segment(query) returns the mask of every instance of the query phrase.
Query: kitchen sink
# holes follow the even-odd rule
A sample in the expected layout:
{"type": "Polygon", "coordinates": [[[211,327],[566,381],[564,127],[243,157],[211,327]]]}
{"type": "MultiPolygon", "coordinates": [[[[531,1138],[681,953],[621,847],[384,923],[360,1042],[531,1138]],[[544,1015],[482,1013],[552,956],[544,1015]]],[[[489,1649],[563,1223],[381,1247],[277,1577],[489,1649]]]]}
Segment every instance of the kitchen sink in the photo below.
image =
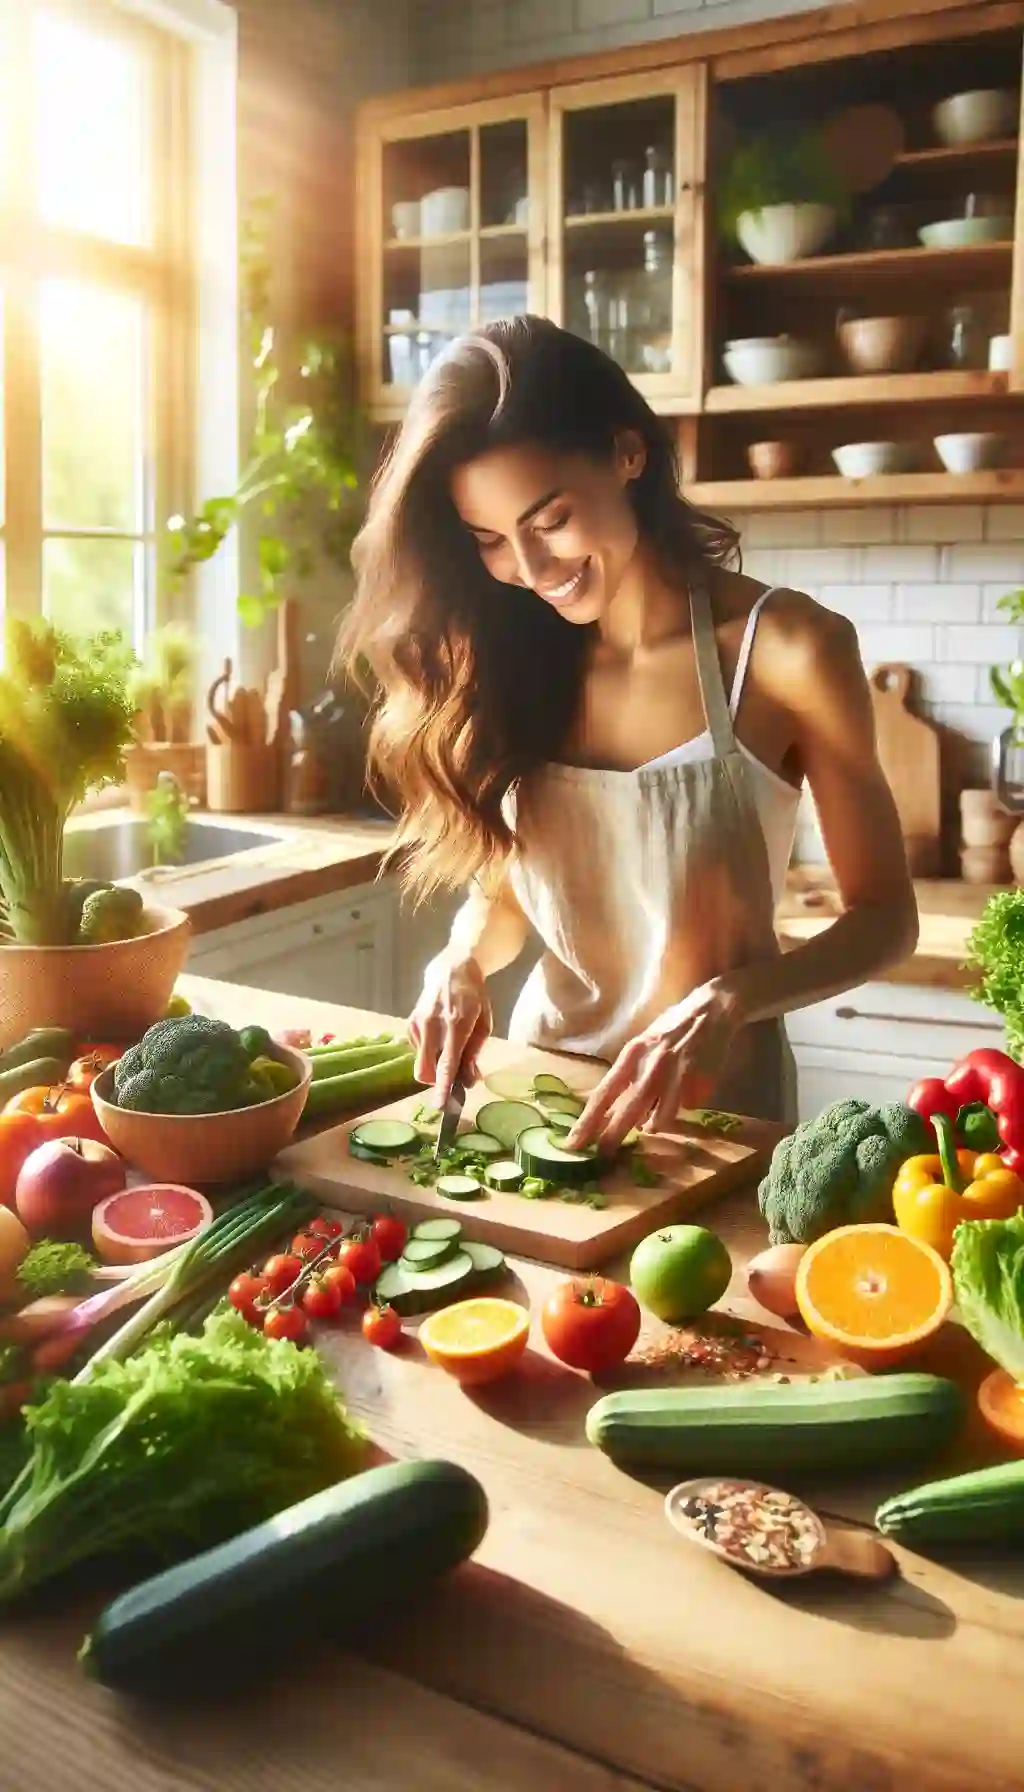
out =
{"type": "MultiPolygon", "coordinates": [[[[113,881],[132,877],[154,866],[154,853],[148,837],[148,823],[141,819],[136,821],[122,821],[93,829],[69,830],[65,835],[63,861],[65,877],[113,881]]],[[[275,835],[192,820],[186,827],[181,850],[173,864],[194,865],[234,855],[273,842],[275,835]]]]}

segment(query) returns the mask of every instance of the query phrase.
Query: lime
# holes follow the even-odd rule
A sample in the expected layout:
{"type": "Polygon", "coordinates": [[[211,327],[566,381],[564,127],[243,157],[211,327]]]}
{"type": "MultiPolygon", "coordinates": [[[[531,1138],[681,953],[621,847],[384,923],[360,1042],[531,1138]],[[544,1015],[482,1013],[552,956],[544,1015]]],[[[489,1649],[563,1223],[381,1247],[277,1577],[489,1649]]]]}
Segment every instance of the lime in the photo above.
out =
{"type": "Polygon", "coordinates": [[[682,1323],[705,1312],[725,1294],[731,1278],[732,1266],[728,1250],[720,1238],[708,1229],[692,1225],[678,1224],[663,1227],[644,1238],[634,1251],[630,1268],[631,1284],[641,1304],[657,1317],[669,1323],[682,1323]]]}

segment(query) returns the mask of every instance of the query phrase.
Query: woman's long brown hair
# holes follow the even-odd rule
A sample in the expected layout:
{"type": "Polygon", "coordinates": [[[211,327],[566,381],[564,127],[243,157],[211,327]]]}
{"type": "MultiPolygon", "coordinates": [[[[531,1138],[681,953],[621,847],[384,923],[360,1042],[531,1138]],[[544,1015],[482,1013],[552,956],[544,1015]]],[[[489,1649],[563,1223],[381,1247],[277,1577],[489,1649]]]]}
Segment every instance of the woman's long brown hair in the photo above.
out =
{"type": "Polygon", "coordinates": [[[611,458],[617,435],[629,429],[642,435],[647,449],[644,471],[629,487],[640,530],[672,577],[683,584],[699,567],[738,561],[738,537],[730,526],[689,506],[681,496],[673,437],[616,363],[591,344],[538,317],[500,321],[458,340],[432,367],[414,394],[401,430],[375,481],[365,522],[353,550],[357,589],[339,635],[335,663],[352,673],[367,662],[380,688],[369,740],[370,776],[402,805],[397,839],[407,884],[421,897],[503,865],[515,843],[503,801],[533,771],[562,753],[576,710],[592,629],[567,623],[533,592],[493,580],[450,497],[452,470],[496,445],[525,442],[564,452],[611,458]]]}

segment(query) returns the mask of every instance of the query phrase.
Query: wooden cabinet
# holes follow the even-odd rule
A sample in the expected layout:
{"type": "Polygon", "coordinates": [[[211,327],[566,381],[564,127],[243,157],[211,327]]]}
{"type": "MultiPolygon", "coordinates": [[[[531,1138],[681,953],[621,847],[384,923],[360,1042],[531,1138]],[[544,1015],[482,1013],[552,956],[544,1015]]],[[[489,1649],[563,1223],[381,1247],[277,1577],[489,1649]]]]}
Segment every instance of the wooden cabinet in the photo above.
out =
{"type": "Polygon", "coordinates": [[[394,977],[398,899],[393,885],[374,884],[349,891],[338,897],[319,898],[198,936],[192,945],[187,968],[194,973],[271,991],[387,1013],[394,1012],[394,977]]]}

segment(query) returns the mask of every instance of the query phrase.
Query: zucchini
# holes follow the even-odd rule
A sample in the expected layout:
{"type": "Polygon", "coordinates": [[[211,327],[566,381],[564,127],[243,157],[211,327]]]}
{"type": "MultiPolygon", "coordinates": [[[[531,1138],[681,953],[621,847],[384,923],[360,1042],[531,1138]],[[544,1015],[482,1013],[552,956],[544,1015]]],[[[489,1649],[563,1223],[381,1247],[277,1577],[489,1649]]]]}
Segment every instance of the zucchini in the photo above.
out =
{"type": "Polygon", "coordinates": [[[434,1240],[410,1238],[406,1243],[399,1259],[400,1266],[411,1273],[420,1273],[433,1268],[455,1254],[458,1241],[451,1239],[434,1240]]]}
{"type": "Polygon", "coordinates": [[[385,1266],[375,1284],[374,1298],[382,1304],[390,1304],[403,1317],[412,1317],[448,1303],[463,1292],[475,1273],[472,1257],[459,1249],[454,1255],[432,1268],[423,1271],[404,1268],[399,1262],[385,1266]]]}
{"type": "Polygon", "coordinates": [[[552,1115],[566,1115],[576,1119],[583,1113],[586,1104],[576,1096],[542,1093],[538,1098],[538,1105],[550,1122],[552,1115]]]}
{"type": "Polygon", "coordinates": [[[462,1230],[461,1224],[456,1218],[438,1217],[418,1223],[412,1230],[411,1238],[418,1240],[459,1240],[462,1230]]]}
{"type": "Polygon", "coordinates": [[[483,1131],[471,1131],[457,1137],[455,1141],[455,1149],[465,1154],[489,1158],[499,1156],[505,1148],[497,1138],[483,1131]]]}
{"type": "Polygon", "coordinates": [[[416,1153],[421,1147],[422,1141],[415,1127],[403,1121],[384,1119],[377,1119],[362,1122],[351,1129],[350,1140],[362,1148],[373,1151],[383,1156],[404,1156],[416,1153]]]}
{"type": "Polygon", "coordinates": [[[31,1059],[0,1071],[0,1110],[9,1101],[29,1088],[40,1087],[55,1087],[62,1084],[69,1062],[63,1062],[52,1056],[31,1059]]]}
{"type": "Polygon", "coordinates": [[[524,1171],[514,1160],[503,1160],[486,1165],[484,1174],[486,1183],[493,1189],[500,1192],[514,1193],[520,1189],[524,1180],[524,1171]]]}
{"type": "Polygon", "coordinates": [[[461,1248],[472,1262],[475,1278],[491,1279],[505,1272],[506,1262],[504,1255],[498,1248],[487,1244],[466,1241],[461,1248]]]}
{"type": "Polygon", "coordinates": [[[516,1101],[497,1101],[483,1105],[477,1116],[476,1125],[479,1130],[495,1139],[504,1151],[513,1151],[518,1138],[523,1132],[540,1124],[543,1118],[538,1109],[524,1102],[516,1101]]]}
{"type": "Polygon", "coordinates": [[[267,1638],[298,1644],[315,1629],[338,1637],[405,1600],[473,1554],[486,1532],[487,1500],[480,1483],[461,1466],[441,1461],[414,1461],[375,1467],[322,1491],[235,1538],[144,1581],[105,1607],[79,1655],[88,1674],[116,1690],[146,1693],[208,1685],[220,1680],[222,1667],[266,1657],[267,1638]]]}
{"type": "Polygon", "coordinates": [[[0,1052],[0,1075],[36,1060],[57,1060],[63,1076],[75,1055],[74,1038],[70,1031],[57,1027],[35,1028],[21,1040],[0,1052]]]}
{"type": "Polygon", "coordinates": [[[486,1193],[481,1182],[476,1176],[460,1173],[451,1173],[439,1177],[434,1185],[436,1193],[444,1198],[460,1201],[474,1201],[486,1193]]]}
{"type": "Polygon", "coordinates": [[[635,1390],[608,1394],[589,1410],[586,1426],[588,1440],[624,1466],[670,1469],[684,1474],[738,1474],[772,1481],[793,1471],[820,1474],[895,1465],[936,1454],[950,1441],[963,1423],[965,1403],[961,1390],[950,1381],[929,1374],[909,1373],[838,1381],[779,1384],[750,1382],[724,1386],[635,1390]]]}
{"type": "Polygon", "coordinates": [[[1017,1460],[923,1485],[892,1497],[878,1508],[874,1521],[882,1534],[908,1544],[983,1544],[1024,1539],[1024,1461],[1017,1460]]]}
{"type": "Polygon", "coordinates": [[[497,1070],[484,1078],[484,1086],[499,1099],[528,1103],[532,1098],[534,1090],[534,1077],[530,1071],[521,1069],[497,1070]]]}
{"type": "Polygon", "coordinates": [[[569,1151],[561,1144],[558,1136],[544,1126],[534,1128],[521,1134],[516,1142],[516,1158],[526,1175],[569,1186],[576,1185],[592,1180],[599,1169],[597,1146],[590,1146],[581,1151],[569,1151]]]}
{"type": "Polygon", "coordinates": [[[555,1075],[541,1072],[533,1078],[533,1089],[538,1096],[555,1095],[555,1096],[572,1097],[574,1092],[564,1080],[555,1075]]]}

